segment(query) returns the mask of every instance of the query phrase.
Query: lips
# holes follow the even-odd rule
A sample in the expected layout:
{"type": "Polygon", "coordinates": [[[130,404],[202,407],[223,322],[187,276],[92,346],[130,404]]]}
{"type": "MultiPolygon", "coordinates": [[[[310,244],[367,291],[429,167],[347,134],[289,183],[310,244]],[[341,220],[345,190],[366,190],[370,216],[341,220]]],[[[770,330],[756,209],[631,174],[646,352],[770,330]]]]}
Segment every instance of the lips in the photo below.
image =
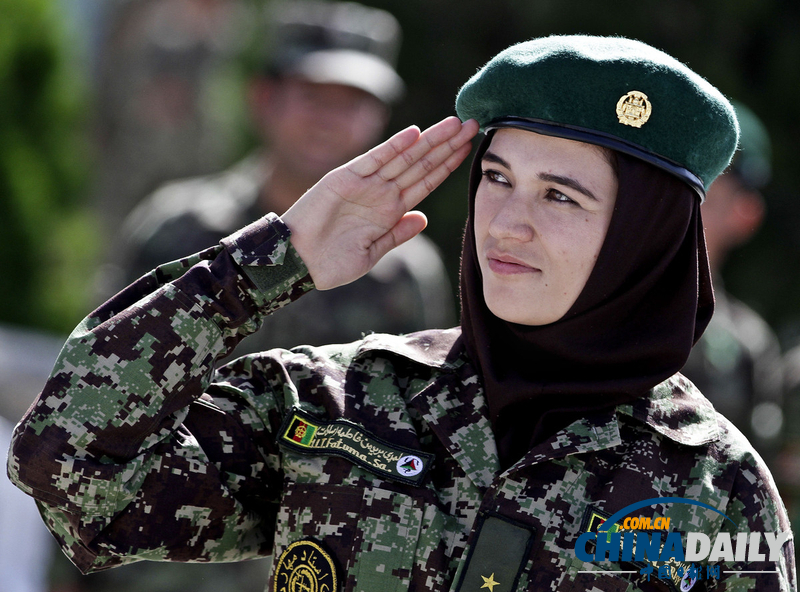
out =
{"type": "Polygon", "coordinates": [[[486,253],[488,265],[491,271],[500,275],[511,275],[520,274],[541,272],[541,270],[526,263],[522,260],[507,253],[491,250],[486,253]]]}

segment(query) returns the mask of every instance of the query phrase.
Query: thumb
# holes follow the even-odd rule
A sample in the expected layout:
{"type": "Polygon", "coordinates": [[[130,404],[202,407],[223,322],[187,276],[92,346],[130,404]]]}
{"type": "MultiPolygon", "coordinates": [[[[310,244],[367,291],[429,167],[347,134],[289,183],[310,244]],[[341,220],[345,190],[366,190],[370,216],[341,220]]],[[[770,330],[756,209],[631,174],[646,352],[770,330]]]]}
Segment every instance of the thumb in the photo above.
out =
{"type": "Polygon", "coordinates": [[[389,251],[406,242],[424,230],[427,225],[427,218],[421,211],[409,211],[386,233],[373,243],[372,253],[373,265],[389,251]]]}

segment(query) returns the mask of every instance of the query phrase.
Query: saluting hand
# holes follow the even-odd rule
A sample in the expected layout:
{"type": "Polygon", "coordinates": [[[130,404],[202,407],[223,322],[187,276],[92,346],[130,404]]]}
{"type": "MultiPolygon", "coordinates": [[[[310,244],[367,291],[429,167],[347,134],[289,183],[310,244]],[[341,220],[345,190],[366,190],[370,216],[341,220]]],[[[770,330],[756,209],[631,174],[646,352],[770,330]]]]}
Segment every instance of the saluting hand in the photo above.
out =
{"type": "Polygon", "coordinates": [[[364,275],[390,250],[412,238],[424,229],[427,223],[423,213],[411,210],[436,188],[466,157],[471,149],[470,141],[478,132],[478,123],[472,119],[462,124],[457,117],[449,117],[422,132],[415,126],[405,129],[371,150],[327,174],[281,217],[292,232],[291,242],[307,266],[317,289],[325,290],[349,283],[364,275]]]}

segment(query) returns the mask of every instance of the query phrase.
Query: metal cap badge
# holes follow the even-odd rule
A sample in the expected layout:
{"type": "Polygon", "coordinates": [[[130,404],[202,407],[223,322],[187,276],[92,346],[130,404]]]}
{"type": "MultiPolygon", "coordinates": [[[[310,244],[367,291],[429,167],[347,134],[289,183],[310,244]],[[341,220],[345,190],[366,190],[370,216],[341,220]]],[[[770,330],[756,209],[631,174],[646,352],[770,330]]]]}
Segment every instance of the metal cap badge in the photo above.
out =
{"type": "Polygon", "coordinates": [[[616,108],[616,112],[619,122],[625,125],[638,128],[642,127],[648,120],[652,110],[652,106],[645,94],[639,91],[629,91],[626,95],[622,96],[617,103],[616,108]]]}

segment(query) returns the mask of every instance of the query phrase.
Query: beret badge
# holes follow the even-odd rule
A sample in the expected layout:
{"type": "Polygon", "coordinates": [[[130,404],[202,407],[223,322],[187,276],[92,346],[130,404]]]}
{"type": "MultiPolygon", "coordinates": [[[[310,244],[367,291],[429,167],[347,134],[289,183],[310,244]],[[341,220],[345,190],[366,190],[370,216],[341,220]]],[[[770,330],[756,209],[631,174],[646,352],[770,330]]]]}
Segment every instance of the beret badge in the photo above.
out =
{"type": "Polygon", "coordinates": [[[652,110],[652,106],[645,94],[639,91],[630,91],[619,99],[616,106],[616,112],[619,122],[626,125],[638,128],[642,127],[648,120],[652,110]]]}

